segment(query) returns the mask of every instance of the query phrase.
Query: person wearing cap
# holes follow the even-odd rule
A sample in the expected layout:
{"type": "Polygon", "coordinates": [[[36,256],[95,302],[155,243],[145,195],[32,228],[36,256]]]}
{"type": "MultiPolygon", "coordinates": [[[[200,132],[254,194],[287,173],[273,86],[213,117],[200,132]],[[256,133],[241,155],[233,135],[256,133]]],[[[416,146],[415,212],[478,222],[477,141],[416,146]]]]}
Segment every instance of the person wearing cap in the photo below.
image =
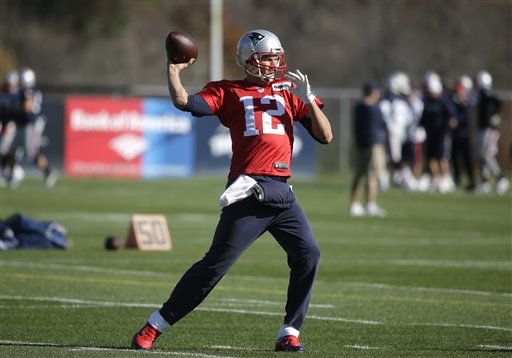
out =
{"type": "Polygon", "coordinates": [[[376,82],[368,81],[363,84],[362,89],[363,98],[355,105],[353,112],[353,130],[356,158],[356,165],[351,190],[351,196],[350,215],[354,217],[363,216],[377,216],[381,217],[386,215],[386,211],[379,207],[377,203],[377,197],[379,188],[378,183],[378,179],[382,172],[386,170],[386,162],[385,145],[387,138],[387,126],[379,106],[380,94],[380,89],[376,82]],[[366,176],[366,207],[361,204],[361,197],[363,186],[363,181],[366,176]]]}

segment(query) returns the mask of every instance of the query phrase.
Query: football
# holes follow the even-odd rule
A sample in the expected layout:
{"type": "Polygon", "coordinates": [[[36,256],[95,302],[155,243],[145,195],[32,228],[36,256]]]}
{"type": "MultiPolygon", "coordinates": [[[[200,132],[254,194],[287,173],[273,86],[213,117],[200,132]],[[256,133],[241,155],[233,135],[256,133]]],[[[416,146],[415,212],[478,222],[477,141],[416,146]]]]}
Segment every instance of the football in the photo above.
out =
{"type": "Polygon", "coordinates": [[[105,242],[105,249],[111,251],[116,251],[120,249],[121,247],[121,239],[118,237],[113,235],[111,236],[106,237],[105,242]]]}
{"type": "Polygon", "coordinates": [[[197,59],[198,55],[198,48],[197,44],[194,39],[191,35],[185,32],[179,31],[171,31],[167,36],[165,42],[165,47],[167,54],[167,59],[175,64],[180,63],[186,63],[192,58],[197,59]]]}

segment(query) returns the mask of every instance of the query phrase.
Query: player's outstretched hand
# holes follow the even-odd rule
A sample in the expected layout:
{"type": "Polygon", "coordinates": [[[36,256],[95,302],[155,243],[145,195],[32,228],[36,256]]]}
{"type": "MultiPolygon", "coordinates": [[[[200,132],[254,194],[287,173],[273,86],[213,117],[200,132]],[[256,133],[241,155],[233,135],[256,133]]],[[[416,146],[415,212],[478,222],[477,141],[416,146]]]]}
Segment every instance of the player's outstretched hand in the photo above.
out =
{"type": "Polygon", "coordinates": [[[298,70],[295,72],[287,72],[284,77],[296,84],[296,88],[288,88],[291,92],[305,103],[307,104],[312,103],[315,99],[315,95],[312,90],[308,80],[308,76],[303,74],[298,70]]]}

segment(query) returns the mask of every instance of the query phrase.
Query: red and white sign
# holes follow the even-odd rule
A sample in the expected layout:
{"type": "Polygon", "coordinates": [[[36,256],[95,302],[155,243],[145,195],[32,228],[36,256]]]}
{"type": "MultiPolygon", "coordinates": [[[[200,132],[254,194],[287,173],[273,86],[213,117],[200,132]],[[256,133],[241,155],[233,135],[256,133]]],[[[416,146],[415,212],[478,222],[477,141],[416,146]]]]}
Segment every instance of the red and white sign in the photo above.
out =
{"type": "Polygon", "coordinates": [[[140,123],[141,119],[141,99],[120,99],[93,97],[69,97],[66,103],[65,152],[64,168],[68,175],[81,176],[140,177],[141,166],[140,161],[140,154],[145,150],[146,144],[144,139],[141,135],[140,123]]]}

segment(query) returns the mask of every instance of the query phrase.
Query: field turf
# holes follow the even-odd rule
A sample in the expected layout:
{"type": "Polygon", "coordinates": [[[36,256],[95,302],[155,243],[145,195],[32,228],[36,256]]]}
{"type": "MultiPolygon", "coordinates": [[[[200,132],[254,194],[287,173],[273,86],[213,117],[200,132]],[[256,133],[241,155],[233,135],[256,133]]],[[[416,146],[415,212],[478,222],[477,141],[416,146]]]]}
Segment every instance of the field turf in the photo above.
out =
{"type": "MultiPolygon", "coordinates": [[[[162,335],[150,353],[128,351],[133,335],[152,311],[160,307],[183,272],[207,251],[219,214],[217,200],[225,184],[224,178],[201,177],[192,179],[155,180],[149,181],[62,178],[53,190],[44,190],[38,177],[26,179],[17,190],[1,189],[1,218],[21,212],[39,221],[57,220],[68,229],[71,246],[68,250],[17,250],[0,252],[0,357],[151,357],[166,356],[211,358],[230,357],[283,357],[289,353],[273,353],[273,343],[283,316],[288,274],[285,254],[269,235],[262,236],[240,259],[200,307],[162,335]],[[115,252],[106,251],[102,244],[107,235],[126,236],[132,213],[163,214],[167,218],[174,248],[169,252],[147,252],[125,249],[115,252]]],[[[309,217],[322,252],[321,264],[309,312],[300,336],[309,357],[512,357],[512,298],[511,195],[474,195],[458,192],[443,195],[428,193],[407,193],[394,189],[380,195],[379,202],[388,212],[387,218],[349,218],[348,211],[350,178],[346,175],[292,181],[296,194],[309,217]]]]}

